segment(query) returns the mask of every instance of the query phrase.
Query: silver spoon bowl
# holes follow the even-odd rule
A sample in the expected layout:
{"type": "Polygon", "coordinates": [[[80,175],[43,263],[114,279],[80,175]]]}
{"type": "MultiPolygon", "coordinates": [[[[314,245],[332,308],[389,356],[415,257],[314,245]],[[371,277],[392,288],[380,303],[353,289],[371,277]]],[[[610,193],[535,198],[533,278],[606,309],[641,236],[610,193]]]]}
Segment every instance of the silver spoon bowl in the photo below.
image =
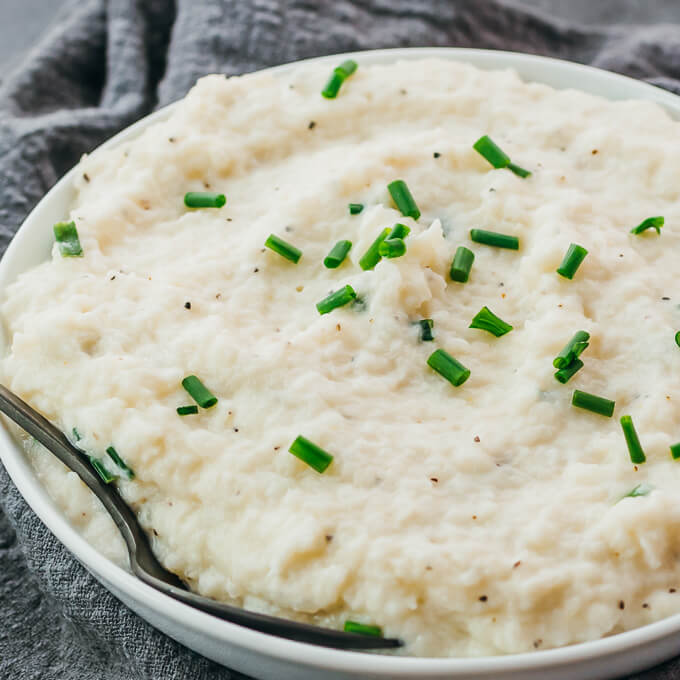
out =
{"type": "Polygon", "coordinates": [[[143,582],[170,597],[194,608],[230,622],[265,633],[292,640],[339,649],[387,649],[403,646],[401,640],[345,632],[321,627],[254,612],[198,595],[188,590],[186,586],[176,575],[162,567],[151,550],[148,539],[132,510],[126,505],[114,486],[105,484],[90,465],[86,454],[72,444],[62,432],[20,398],[0,384],[0,410],[59,459],[64,464],[78,475],[99,499],[114,521],[126,544],[132,571],[143,582]]]}

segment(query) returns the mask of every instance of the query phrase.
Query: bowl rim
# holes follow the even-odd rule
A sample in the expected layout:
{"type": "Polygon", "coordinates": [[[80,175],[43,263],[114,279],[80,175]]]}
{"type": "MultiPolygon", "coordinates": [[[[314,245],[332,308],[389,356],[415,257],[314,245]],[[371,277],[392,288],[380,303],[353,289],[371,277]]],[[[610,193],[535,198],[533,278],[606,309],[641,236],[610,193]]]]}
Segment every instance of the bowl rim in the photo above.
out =
{"type": "MultiPolygon", "coordinates": [[[[42,522],[83,566],[108,588],[123,592],[162,618],[180,622],[197,633],[254,653],[265,653],[272,660],[349,673],[369,672],[381,677],[439,677],[443,674],[454,676],[555,669],[564,665],[600,659],[680,633],[680,613],[632,630],[599,639],[558,648],[496,656],[452,658],[394,656],[335,650],[283,639],[241,627],[196,610],[151,588],[98,552],[69,522],[43,486],[23,451],[16,443],[3,422],[0,432],[0,460],[23,497],[42,522]]],[[[366,64],[385,64],[400,60],[440,58],[467,63],[486,70],[516,69],[527,82],[542,82],[558,89],[576,89],[599,95],[606,99],[642,99],[660,104],[672,117],[680,118],[680,97],[642,81],[593,67],[560,59],[508,51],[447,47],[424,47],[371,50],[335,54],[296,61],[256,71],[282,76],[308,64],[330,64],[346,58],[354,58],[366,64]],[[560,84],[579,80],[579,85],[566,87],[560,84]]],[[[0,289],[4,289],[23,269],[20,254],[53,219],[49,217],[51,203],[64,194],[72,192],[77,165],[66,173],[47,193],[25,219],[0,260],[0,289]]],[[[168,117],[177,104],[175,102],[146,116],[109,139],[90,153],[130,141],[152,124],[168,117]]]]}

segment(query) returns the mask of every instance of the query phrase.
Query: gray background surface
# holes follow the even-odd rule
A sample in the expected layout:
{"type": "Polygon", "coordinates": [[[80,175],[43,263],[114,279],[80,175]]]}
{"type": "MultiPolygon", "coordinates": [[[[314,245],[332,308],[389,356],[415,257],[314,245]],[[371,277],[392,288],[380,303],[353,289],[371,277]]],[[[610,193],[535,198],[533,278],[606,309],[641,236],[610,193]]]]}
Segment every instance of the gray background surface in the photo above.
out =
{"type": "MultiPolygon", "coordinates": [[[[620,0],[619,6],[613,8],[610,3],[601,3],[596,0],[521,0],[522,4],[550,11],[553,15],[588,23],[641,23],[680,22],[680,0],[620,0]]],[[[31,47],[59,13],[65,4],[65,0],[0,0],[0,81],[4,72],[12,68],[31,47]]],[[[254,0],[242,0],[249,3],[254,0]]]]}

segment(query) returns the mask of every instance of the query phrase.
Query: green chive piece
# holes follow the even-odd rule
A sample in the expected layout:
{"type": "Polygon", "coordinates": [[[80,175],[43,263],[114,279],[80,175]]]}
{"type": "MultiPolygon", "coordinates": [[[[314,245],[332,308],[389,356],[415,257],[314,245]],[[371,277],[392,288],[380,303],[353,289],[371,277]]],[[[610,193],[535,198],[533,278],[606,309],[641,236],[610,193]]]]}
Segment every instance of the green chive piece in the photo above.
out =
{"type": "Polygon", "coordinates": [[[680,347],[680,331],[677,331],[675,335],[675,341],[677,346],[680,347]]]}
{"type": "Polygon", "coordinates": [[[508,164],[507,168],[513,172],[516,175],[522,178],[526,178],[532,174],[531,172],[511,162],[508,164]]]}
{"type": "Polygon", "coordinates": [[[484,135],[473,144],[473,148],[489,162],[494,168],[499,169],[506,168],[511,162],[510,158],[488,135],[484,135]]]}
{"type": "Polygon", "coordinates": [[[630,415],[623,415],[620,420],[632,464],[641,464],[646,461],[646,457],[642,448],[636,431],[630,415]]]}
{"type": "Polygon", "coordinates": [[[468,281],[471,269],[475,256],[473,252],[464,246],[459,246],[454,256],[450,270],[450,278],[454,281],[465,283],[468,281]]]}
{"type": "Polygon", "coordinates": [[[563,384],[565,384],[585,365],[580,359],[576,358],[571,363],[555,372],[554,376],[557,381],[563,384]]]}
{"type": "Polygon", "coordinates": [[[113,461],[125,474],[128,479],[133,479],[135,476],[134,472],[123,460],[117,452],[113,446],[109,446],[106,451],[109,456],[113,461]]]}
{"type": "Polygon", "coordinates": [[[265,242],[265,246],[288,260],[297,264],[302,254],[302,251],[274,234],[270,234],[270,235],[265,242]]]}
{"type": "Polygon", "coordinates": [[[73,427],[72,430],[73,438],[76,442],[80,441],[82,437],[81,436],[79,432],[76,428],[77,427],[73,427]]]}
{"type": "Polygon", "coordinates": [[[389,238],[380,243],[378,250],[380,256],[388,258],[395,258],[403,256],[406,251],[406,245],[404,240],[400,238],[389,238]]]}
{"type": "Polygon", "coordinates": [[[183,379],[181,383],[184,388],[200,407],[206,409],[215,405],[218,400],[204,385],[199,378],[194,375],[190,375],[183,379]]]}
{"type": "Polygon", "coordinates": [[[83,251],[80,243],[76,226],[74,221],[68,222],[57,222],[53,227],[56,242],[58,243],[59,250],[62,257],[77,257],[83,255],[83,251]]]}
{"type": "Polygon", "coordinates": [[[624,498],[631,497],[639,497],[648,495],[652,492],[653,488],[649,485],[645,483],[641,483],[636,485],[633,489],[619,499],[620,501],[624,498]]]}
{"type": "Polygon", "coordinates": [[[404,216],[407,216],[417,220],[421,214],[407,185],[403,180],[396,180],[388,184],[388,190],[396,206],[404,216]]]}
{"type": "Polygon", "coordinates": [[[576,359],[581,355],[581,354],[589,345],[590,333],[581,330],[576,332],[570,340],[564,347],[553,361],[553,366],[558,369],[566,368],[576,359]]]}
{"type": "Polygon", "coordinates": [[[513,330],[513,326],[505,322],[497,316],[485,305],[475,316],[472,321],[469,328],[484,330],[492,334],[497,338],[513,330]]]}
{"type": "Polygon", "coordinates": [[[572,398],[572,405],[576,407],[590,411],[594,413],[608,417],[612,417],[615,406],[615,402],[595,395],[578,390],[574,390],[572,398]]]}
{"type": "Polygon", "coordinates": [[[530,176],[531,172],[511,162],[509,157],[488,135],[484,135],[473,144],[473,148],[489,162],[496,169],[508,168],[515,174],[523,178],[530,176]]]}
{"type": "Polygon", "coordinates": [[[357,69],[359,64],[354,60],[350,59],[343,62],[337,67],[333,70],[343,75],[344,78],[346,78],[353,74],[357,69]]]}
{"type": "Polygon", "coordinates": [[[337,308],[345,305],[357,298],[356,293],[350,285],[345,285],[344,287],[332,293],[315,305],[320,315],[326,314],[337,308]]]}
{"type": "Polygon", "coordinates": [[[226,198],[224,194],[213,192],[187,192],[184,197],[184,203],[186,207],[193,208],[222,208],[226,203],[226,198]]]}
{"type": "Polygon", "coordinates": [[[98,459],[93,456],[88,456],[89,461],[94,470],[96,471],[100,478],[105,484],[109,484],[117,479],[117,477],[108,471],[102,462],[98,459]]]}
{"type": "Polygon", "coordinates": [[[336,98],[340,89],[346,78],[353,74],[356,70],[358,66],[357,62],[353,60],[347,60],[334,69],[334,70],[321,93],[323,97],[329,99],[336,98]]]}
{"type": "Polygon", "coordinates": [[[188,405],[177,407],[177,411],[178,415],[183,416],[197,414],[198,412],[198,406],[194,404],[188,405]]]}
{"type": "Polygon", "coordinates": [[[491,246],[515,250],[519,250],[519,240],[517,237],[500,233],[478,229],[470,229],[470,237],[472,241],[491,246]]]}
{"type": "Polygon", "coordinates": [[[630,233],[638,235],[642,233],[648,229],[652,228],[656,230],[657,234],[661,234],[661,227],[663,227],[665,222],[664,217],[660,216],[655,217],[651,217],[644,220],[637,226],[632,229],[630,233]]]}
{"type": "Polygon", "coordinates": [[[382,630],[379,626],[363,624],[348,619],[344,624],[344,631],[347,632],[378,637],[382,637],[382,630]]]}
{"type": "Polygon", "coordinates": [[[389,234],[388,239],[404,239],[410,234],[411,230],[408,226],[401,223],[396,223],[389,234]]]}
{"type": "Polygon", "coordinates": [[[434,336],[432,331],[434,324],[433,319],[423,319],[417,322],[420,328],[420,341],[434,341],[434,336]]]}
{"type": "Polygon", "coordinates": [[[326,470],[333,460],[333,456],[312,442],[301,435],[299,435],[291,445],[288,451],[318,472],[322,473],[326,470]]]}
{"type": "Polygon", "coordinates": [[[461,385],[470,377],[470,370],[469,370],[443,349],[436,349],[430,356],[427,361],[429,366],[456,387],[461,385]]]}
{"type": "Polygon", "coordinates": [[[334,269],[340,266],[349,252],[352,246],[352,242],[348,240],[339,240],[333,247],[324,260],[324,266],[330,269],[334,269]]]}
{"type": "Polygon", "coordinates": [[[676,460],[680,459],[680,442],[677,443],[670,446],[670,448],[671,454],[673,459],[676,460]]]}
{"type": "Polygon", "coordinates": [[[349,212],[351,215],[355,215],[361,213],[364,208],[364,205],[359,203],[350,203],[349,206],[349,212]]]}
{"type": "Polygon", "coordinates": [[[385,227],[368,249],[359,261],[360,267],[364,270],[372,270],[377,264],[381,258],[379,251],[380,244],[387,238],[391,231],[389,227],[385,227]]]}
{"type": "Polygon", "coordinates": [[[576,272],[588,253],[586,249],[579,245],[571,243],[557,271],[557,273],[566,278],[572,280],[576,272]]]}

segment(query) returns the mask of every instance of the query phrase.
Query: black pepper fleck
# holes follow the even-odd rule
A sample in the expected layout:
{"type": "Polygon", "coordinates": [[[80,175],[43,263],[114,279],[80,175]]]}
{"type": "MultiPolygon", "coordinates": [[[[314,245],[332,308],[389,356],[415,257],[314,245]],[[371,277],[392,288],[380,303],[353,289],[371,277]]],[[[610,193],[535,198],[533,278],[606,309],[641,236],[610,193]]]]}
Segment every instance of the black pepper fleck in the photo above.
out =
{"type": "Polygon", "coordinates": [[[225,219],[227,220],[225,221],[231,222],[232,220],[233,219],[229,217],[225,219]]]}
{"type": "Polygon", "coordinates": [[[111,281],[115,280],[116,276],[114,275],[113,274],[110,278],[110,280],[113,280],[111,281]]]}
{"type": "Polygon", "coordinates": [[[253,271],[254,273],[258,273],[259,272],[259,268],[257,267],[255,267],[253,271]]]}
{"type": "Polygon", "coordinates": [[[535,648],[537,649],[542,643],[543,642],[542,639],[538,639],[533,642],[534,649],[535,648]]]}
{"type": "Polygon", "coordinates": [[[184,307],[187,309],[191,309],[191,303],[192,302],[188,301],[186,303],[185,301],[184,307]]]}
{"type": "Polygon", "coordinates": [[[173,137],[169,137],[168,140],[171,143],[173,143],[177,140],[173,137]]]}
{"type": "Polygon", "coordinates": [[[664,301],[669,301],[670,299],[670,297],[664,296],[660,299],[664,301]]]}
{"type": "Polygon", "coordinates": [[[485,595],[483,595],[479,597],[479,601],[484,602],[486,602],[488,599],[489,598],[485,595]]]}
{"type": "Polygon", "coordinates": [[[676,589],[674,588],[670,588],[669,591],[669,593],[675,593],[676,591],[676,589]]]}
{"type": "Polygon", "coordinates": [[[332,542],[333,538],[333,535],[331,534],[326,534],[325,537],[326,542],[328,543],[332,542]]]}
{"type": "Polygon", "coordinates": [[[87,173],[83,173],[83,178],[85,181],[89,183],[90,182],[90,178],[87,173]]]}
{"type": "Polygon", "coordinates": [[[481,440],[479,436],[475,436],[474,438],[474,442],[479,443],[481,440]]]}
{"type": "Polygon", "coordinates": [[[436,159],[440,157],[442,155],[438,152],[434,152],[433,155],[434,158],[436,159]]]}
{"type": "Polygon", "coordinates": [[[313,121],[310,121],[308,125],[308,129],[311,130],[315,128],[316,126],[316,122],[312,120],[313,121]]]}
{"type": "Polygon", "coordinates": [[[291,232],[293,231],[293,227],[289,225],[288,225],[284,227],[284,228],[286,232],[291,232]]]}
{"type": "Polygon", "coordinates": [[[402,88],[401,90],[400,88],[400,92],[402,95],[406,95],[407,94],[407,90],[402,88]]]}
{"type": "Polygon", "coordinates": [[[435,477],[431,477],[430,480],[433,484],[437,484],[439,480],[435,477]]]}
{"type": "Polygon", "coordinates": [[[644,608],[649,608],[649,604],[647,603],[643,603],[642,606],[644,608]]]}
{"type": "Polygon", "coordinates": [[[623,600],[620,600],[618,604],[619,609],[623,610],[625,608],[625,604],[623,600]]]}
{"type": "Polygon", "coordinates": [[[592,155],[596,155],[598,153],[598,149],[593,149],[591,152],[592,155]]]}
{"type": "Polygon", "coordinates": [[[513,565],[513,569],[519,567],[521,563],[521,561],[517,560],[513,565]]]}
{"type": "Polygon", "coordinates": [[[239,428],[237,427],[235,427],[233,428],[234,432],[238,432],[239,430],[239,428]]]}

